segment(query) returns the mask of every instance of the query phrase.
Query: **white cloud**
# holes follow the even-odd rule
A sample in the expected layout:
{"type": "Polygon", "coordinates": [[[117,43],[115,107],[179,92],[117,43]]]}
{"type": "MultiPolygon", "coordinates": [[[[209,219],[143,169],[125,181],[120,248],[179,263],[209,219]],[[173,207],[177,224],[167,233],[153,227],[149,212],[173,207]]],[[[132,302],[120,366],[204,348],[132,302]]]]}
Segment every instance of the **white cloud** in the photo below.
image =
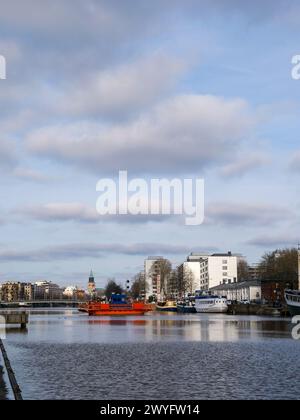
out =
{"type": "Polygon", "coordinates": [[[300,172],[300,151],[295,151],[297,152],[294,152],[293,156],[290,162],[290,168],[291,170],[296,172],[300,172]]]}
{"type": "Polygon", "coordinates": [[[156,106],[152,112],[143,115],[133,122],[109,126],[88,122],[82,122],[71,125],[48,126],[34,131],[27,138],[28,147],[31,152],[101,173],[105,172],[115,172],[120,169],[127,169],[133,172],[152,173],[199,171],[212,164],[219,164],[231,159],[256,123],[255,119],[246,102],[240,99],[226,99],[209,95],[179,95],[156,106]]]}
{"type": "Polygon", "coordinates": [[[141,111],[144,106],[151,104],[172,88],[185,67],[182,60],[177,59],[158,52],[150,56],[105,71],[95,72],[88,75],[84,75],[84,79],[77,80],[75,85],[71,85],[68,92],[62,98],[58,105],[59,111],[69,115],[84,116],[100,115],[101,116],[125,116],[137,110],[141,111]]]}
{"type": "Polygon", "coordinates": [[[32,206],[21,209],[16,209],[12,212],[18,215],[25,216],[37,221],[41,221],[50,223],[57,222],[67,222],[90,223],[111,223],[109,222],[118,223],[138,224],[140,223],[144,224],[148,222],[162,222],[168,219],[175,219],[174,215],[138,215],[138,216],[129,214],[127,215],[109,215],[101,216],[97,213],[96,208],[91,207],[79,202],[70,202],[68,203],[59,202],[55,203],[50,203],[42,205],[32,206]]]}
{"type": "Polygon", "coordinates": [[[13,170],[13,176],[22,180],[27,181],[32,181],[42,183],[49,181],[50,178],[43,173],[34,169],[23,167],[18,167],[13,170]]]}
{"type": "Polygon", "coordinates": [[[289,220],[294,215],[288,208],[266,204],[243,204],[236,202],[229,203],[213,203],[207,206],[206,214],[208,223],[221,223],[227,225],[245,225],[262,226],[271,225],[278,222],[285,221],[288,216],[289,220]]]}
{"type": "Polygon", "coordinates": [[[229,177],[238,177],[242,176],[251,171],[259,168],[267,164],[270,160],[266,157],[261,155],[249,155],[245,157],[239,157],[238,160],[223,167],[220,172],[222,176],[229,177]]]}
{"type": "Polygon", "coordinates": [[[13,141],[9,141],[2,138],[0,133],[0,170],[9,168],[15,165],[17,161],[17,157],[16,153],[15,144],[13,141]]]}

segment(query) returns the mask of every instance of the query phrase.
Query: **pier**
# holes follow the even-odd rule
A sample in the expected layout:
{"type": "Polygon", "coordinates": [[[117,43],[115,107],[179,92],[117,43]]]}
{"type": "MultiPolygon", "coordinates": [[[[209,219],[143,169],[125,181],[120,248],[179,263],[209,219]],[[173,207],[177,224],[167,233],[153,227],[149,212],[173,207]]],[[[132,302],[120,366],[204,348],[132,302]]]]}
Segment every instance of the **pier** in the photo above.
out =
{"type": "Polygon", "coordinates": [[[28,323],[28,319],[29,319],[28,313],[24,312],[16,312],[18,311],[12,312],[13,311],[5,312],[1,311],[0,314],[0,320],[3,319],[4,323],[5,326],[10,325],[20,325],[21,329],[26,329],[28,323]]]}

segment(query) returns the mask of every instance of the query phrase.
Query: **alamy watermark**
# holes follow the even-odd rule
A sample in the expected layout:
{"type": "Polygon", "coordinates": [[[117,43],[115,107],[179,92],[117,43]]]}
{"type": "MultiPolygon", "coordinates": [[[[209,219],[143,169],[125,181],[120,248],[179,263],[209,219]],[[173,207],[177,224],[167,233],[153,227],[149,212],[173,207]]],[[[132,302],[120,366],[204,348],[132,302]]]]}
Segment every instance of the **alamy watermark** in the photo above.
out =
{"type": "Polygon", "coordinates": [[[2,55],[0,55],[0,80],[5,80],[6,78],[6,60],[4,56],[2,55]]]}
{"type": "Polygon", "coordinates": [[[97,211],[101,216],[110,215],[170,215],[185,215],[185,224],[194,226],[202,224],[204,220],[204,179],[183,179],[175,178],[171,180],[165,179],[152,179],[148,180],[141,178],[136,178],[129,180],[127,170],[119,171],[118,182],[111,178],[100,179],[97,184],[96,190],[101,193],[97,201],[96,206],[97,211]]]}
{"type": "Polygon", "coordinates": [[[292,331],[292,335],[293,339],[298,340],[300,340],[300,315],[299,315],[292,317],[292,324],[297,324],[293,327],[292,331]]]}
{"type": "Polygon", "coordinates": [[[293,55],[291,63],[292,61],[293,66],[291,74],[293,79],[296,80],[300,80],[300,55],[293,55]]]}

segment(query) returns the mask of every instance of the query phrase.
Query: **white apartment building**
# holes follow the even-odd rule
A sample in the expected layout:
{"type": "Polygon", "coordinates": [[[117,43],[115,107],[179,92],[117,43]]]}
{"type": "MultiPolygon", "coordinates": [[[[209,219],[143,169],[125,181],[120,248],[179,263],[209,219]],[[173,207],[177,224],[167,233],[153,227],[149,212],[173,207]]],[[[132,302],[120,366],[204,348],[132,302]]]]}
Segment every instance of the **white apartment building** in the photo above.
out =
{"type": "Polygon", "coordinates": [[[238,261],[242,258],[240,255],[229,253],[203,254],[199,254],[193,253],[187,257],[187,261],[184,265],[184,270],[192,270],[194,277],[194,290],[200,290],[205,291],[217,286],[224,284],[236,283],[238,280],[238,274],[237,270],[238,266],[238,261]]]}

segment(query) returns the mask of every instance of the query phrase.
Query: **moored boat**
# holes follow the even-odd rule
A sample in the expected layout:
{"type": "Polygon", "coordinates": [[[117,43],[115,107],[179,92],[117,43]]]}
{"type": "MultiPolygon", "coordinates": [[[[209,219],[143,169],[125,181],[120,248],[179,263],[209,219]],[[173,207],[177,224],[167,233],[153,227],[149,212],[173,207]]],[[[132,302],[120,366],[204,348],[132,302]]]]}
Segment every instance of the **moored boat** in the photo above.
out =
{"type": "Polygon", "coordinates": [[[177,312],[177,305],[175,301],[167,301],[165,302],[161,302],[156,305],[156,309],[157,311],[168,312],[177,312]]]}
{"type": "Polygon", "coordinates": [[[288,308],[289,311],[292,316],[299,315],[300,315],[300,290],[285,290],[285,298],[288,308]]]}
{"type": "Polygon", "coordinates": [[[113,294],[109,303],[97,302],[89,302],[87,306],[87,312],[89,316],[117,316],[138,315],[142,315],[152,310],[151,305],[148,305],[143,302],[129,302],[124,294],[113,294]]]}
{"type": "Polygon", "coordinates": [[[186,314],[195,314],[197,312],[195,306],[193,305],[189,305],[185,303],[178,303],[177,306],[177,312],[182,312],[186,314]]]}
{"type": "Polygon", "coordinates": [[[200,313],[227,313],[228,309],[228,306],[226,298],[214,295],[202,295],[200,296],[196,296],[195,301],[195,307],[197,312],[200,313]]]}

